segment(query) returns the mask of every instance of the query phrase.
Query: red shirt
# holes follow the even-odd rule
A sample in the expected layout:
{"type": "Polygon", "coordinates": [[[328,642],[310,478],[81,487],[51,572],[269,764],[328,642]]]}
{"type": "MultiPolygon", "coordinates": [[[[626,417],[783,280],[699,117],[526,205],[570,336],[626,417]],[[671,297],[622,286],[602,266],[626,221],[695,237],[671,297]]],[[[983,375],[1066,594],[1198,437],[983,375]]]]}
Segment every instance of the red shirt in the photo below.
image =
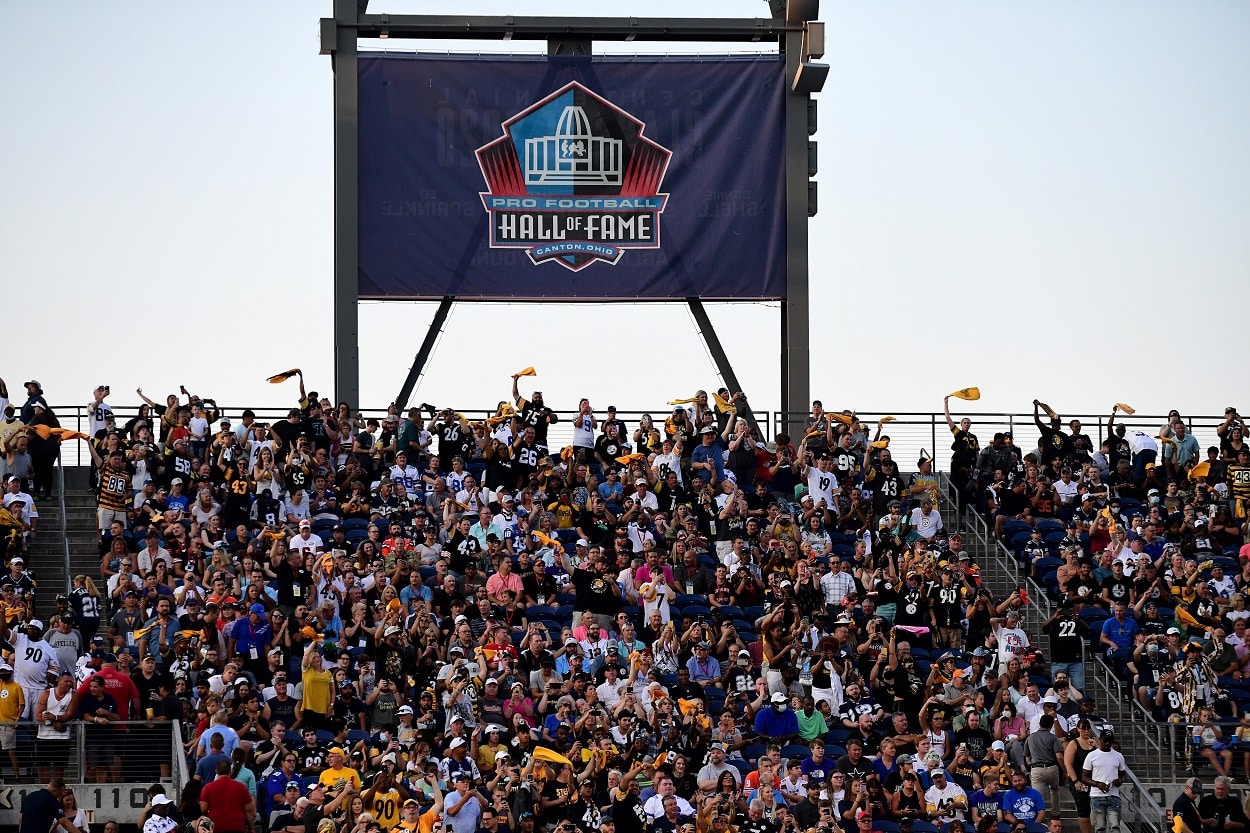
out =
{"type": "Polygon", "coordinates": [[[248,830],[247,817],[244,811],[245,806],[252,803],[250,792],[242,783],[228,776],[218,776],[215,780],[205,785],[201,792],[200,799],[217,833],[243,833],[248,830]]]}
{"type": "Polygon", "coordinates": [[[82,683],[77,690],[78,695],[82,695],[88,692],[91,678],[97,676],[103,677],[105,690],[112,696],[117,704],[121,720],[126,721],[131,719],[132,711],[132,705],[140,699],[140,694],[132,679],[119,671],[106,667],[88,676],[87,680],[82,683]]]}

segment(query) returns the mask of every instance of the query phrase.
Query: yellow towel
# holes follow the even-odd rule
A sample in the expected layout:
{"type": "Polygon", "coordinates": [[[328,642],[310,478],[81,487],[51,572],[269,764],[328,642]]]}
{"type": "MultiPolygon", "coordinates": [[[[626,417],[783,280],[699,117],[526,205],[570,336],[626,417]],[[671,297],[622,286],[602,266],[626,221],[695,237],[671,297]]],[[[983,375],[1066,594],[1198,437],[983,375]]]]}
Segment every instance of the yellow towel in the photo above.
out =
{"type": "Polygon", "coordinates": [[[534,747],[531,757],[539,760],[571,766],[572,766],[571,760],[564,756],[544,746],[539,745],[534,747]]]}
{"type": "Polygon", "coordinates": [[[301,371],[297,368],[294,368],[287,371],[268,377],[267,381],[273,384],[280,384],[295,376],[300,375],[301,371]]]}
{"type": "Polygon", "coordinates": [[[518,378],[528,376],[537,376],[536,372],[533,366],[529,366],[514,375],[518,378]]]}
{"type": "Polygon", "coordinates": [[[964,388],[951,392],[950,396],[964,400],[973,401],[979,400],[981,395],[979,387],[973,386],[964,388]]]}

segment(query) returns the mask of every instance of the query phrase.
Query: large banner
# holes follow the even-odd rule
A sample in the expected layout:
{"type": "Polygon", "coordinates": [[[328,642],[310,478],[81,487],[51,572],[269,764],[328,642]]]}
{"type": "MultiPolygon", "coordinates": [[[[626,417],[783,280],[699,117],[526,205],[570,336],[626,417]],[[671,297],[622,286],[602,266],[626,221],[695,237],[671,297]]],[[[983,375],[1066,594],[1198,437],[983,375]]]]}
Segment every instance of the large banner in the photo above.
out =
{"type": "Polygon", "coordinates": [[[491,57],[363,53],[359,59],[359,294],[361,298],[519,300],[777,299],[785,296],[784,64],[778,55],[620,58],[491,57]]]}

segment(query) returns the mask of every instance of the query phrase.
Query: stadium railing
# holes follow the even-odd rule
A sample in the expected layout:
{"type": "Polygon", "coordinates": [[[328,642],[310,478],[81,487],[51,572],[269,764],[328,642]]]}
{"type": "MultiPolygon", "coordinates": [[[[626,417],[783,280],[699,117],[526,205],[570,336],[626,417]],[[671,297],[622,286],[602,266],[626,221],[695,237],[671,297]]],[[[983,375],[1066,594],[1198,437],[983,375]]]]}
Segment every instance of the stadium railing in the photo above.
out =
{"type": "MultiPolygon", "coordinates": [[[[894,416],[894,421],[884,424],[883,433],[891,438],[891,451],[903,469],[910,470],[922,452],[935,458],[935,470],[947,466],[950,441],[944,414],[940,412],[888,412],[872,410],[856,412],[871,432],[881,417],[894,416]]],[[[985,447],[996,432],[1011,432],[1016,445],[1026,452],[1037,446],[1039,435],[1031,413],[971,412],[953,406],[952,415],[957,422],[966,416],[973,422],[972,430],[985,447]]],[[[809,413],[755,410],[759,426],[768,430],[765,440],[771,444],[777,433],[787,430],[787,426],[803,424],[809,413]]],[[[1223,423],[1223,415],[1186,417],[1190,430],[1204,447],[1215,442],[1215,427],[1223,423]]],[[[85,405],[52,406],[63,427],[86,432],[89,421],[85,405]]],[[[549,445],[559,448],[571,443],[573,410],[552,409],[561,419],[549,430],[549,445]]],[[[1105,438],[1108,415],[1064,414],[1065,431],[1071,419],[1078,419],[1095,444],[1105,438]]],[[[650,414],[659,428],[672,408],[662,404],[650,409],[618,410],[617,417],[624,421],[631,434],[643,413],[650,414]]],[[[1119,415],[1117,423],[1155,435],[1167,416],[1139,414],[1131,416],[1119,415]]],[[[91,464],[89,453],[76,442],[66,445],[66,465],[83,466],[91,464]]],[[[291,405],[276,407],[252,407],[258,420],[271,423],[284,419],[291,405]]],[[[120,426],[137,413],[137,405],[110,405],[120,426]]],[[[480,420],[495,413],[493,408],[459,408],[470,421],[480,420]]],[[[236,422],[247,404],[219,405],[224,414],[236,422]]],[[[387,412],[383,409],[358,409],[356,413],[381,420],[387,412]]],[[[595,412],[601,423],[606,412],[600,409],[595,412]]],[[[792,436],[792,441],[797,445],[802,436],[792,436]]]]}

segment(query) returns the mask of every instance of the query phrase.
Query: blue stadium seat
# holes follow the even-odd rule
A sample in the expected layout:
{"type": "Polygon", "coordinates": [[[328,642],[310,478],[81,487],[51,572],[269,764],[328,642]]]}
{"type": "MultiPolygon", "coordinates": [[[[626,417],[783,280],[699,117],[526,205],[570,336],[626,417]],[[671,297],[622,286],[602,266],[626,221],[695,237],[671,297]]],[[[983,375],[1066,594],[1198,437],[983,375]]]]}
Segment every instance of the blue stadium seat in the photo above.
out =
{"type": "Polygon", "coordinates": [[[351,518],[343,521],[344,530],[349,532],[353,530],[363,530],[367,531],[370,522],[366,519],[360,518],[351,518]]]}
{"type": "Polygon", "coordinates": [[[754,762],[768,751],[765,744],[749,744],[741,750],[743,757],[749,761],[754,762]]]}

